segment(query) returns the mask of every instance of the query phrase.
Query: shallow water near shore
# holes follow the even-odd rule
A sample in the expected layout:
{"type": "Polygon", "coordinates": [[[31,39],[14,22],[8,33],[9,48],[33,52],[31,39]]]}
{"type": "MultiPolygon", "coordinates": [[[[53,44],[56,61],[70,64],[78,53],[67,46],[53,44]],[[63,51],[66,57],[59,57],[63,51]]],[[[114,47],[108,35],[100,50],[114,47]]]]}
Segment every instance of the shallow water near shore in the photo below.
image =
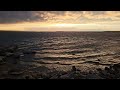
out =
{"type": "Polygon", "coordinates": [[[11,45],[17,45],[20,52],[21,51],[29,51],[29,50],[37,52],[34,54],[25,54],[18,59],[19,64],[17,64],[17,67],[21,68],[25,67],[29,70],[44,72],[52,70],[61,71],[68,71],[70,70],[72,66],[76,66],[76,68],[83,71],[83,72],[87,72],[91,70],[94,71],[98,68],[103,68],[112,64],[120,63],[120,32],[0,32],[0,42],[1,48],[6,45],[8,46],[11,45]],[[42,69],[38,67],[43,67],[43,69],[42,69]]]}

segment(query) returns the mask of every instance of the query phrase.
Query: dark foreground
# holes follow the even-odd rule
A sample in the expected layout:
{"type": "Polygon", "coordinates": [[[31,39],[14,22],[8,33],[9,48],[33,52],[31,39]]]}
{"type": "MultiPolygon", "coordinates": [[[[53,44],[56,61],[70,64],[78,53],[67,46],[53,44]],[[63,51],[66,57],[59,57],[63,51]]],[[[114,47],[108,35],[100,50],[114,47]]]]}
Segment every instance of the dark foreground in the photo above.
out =
{"type": "MultiPolygon", "coordinates": [[[[71,69],[67,71],[58,71],[55,69],[50,69],[44,66],[35,67],[34,65],[26,65],[22,64],[21,59],[24,55],[28,55],[29,54],[31,56],[35,54],[37,52],[31,50],[23,51],[19,50],[18,46],[14,45],[15,46],[1,46],[0,51],[0,79],[120,79],[120,63],[116,64],[112,64],[107,67],[103,68],[105,69],[97,68],[96,71],[98,72],[90,71],[88,72],[82,71],[76,67],[75,66],[71,66],[71,69]]],[[[47,64],[41,61],[41,62],[38,63],[45,64],[47,64]]],[[[58,61],[57,63],[59,63],[58,61]]]]}

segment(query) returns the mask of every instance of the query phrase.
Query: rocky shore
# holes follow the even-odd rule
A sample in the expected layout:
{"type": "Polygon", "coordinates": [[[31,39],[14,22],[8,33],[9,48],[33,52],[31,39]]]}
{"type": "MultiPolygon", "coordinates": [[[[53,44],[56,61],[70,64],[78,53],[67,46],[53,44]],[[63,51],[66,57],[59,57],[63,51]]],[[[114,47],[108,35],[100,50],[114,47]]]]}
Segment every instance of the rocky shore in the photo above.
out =
{"type": "Polygon", "coordinates": [[[120,79],[120,63],[111,65],[103,69],[99,68],[95,70],[98,72],[88,71],[90,72],[84,72],[80,70],[76,67],[75,66],[71,66],[71,70],[67,71],[62,70],[64,71],[51,70],[48,68],[44,66],[41,66],[37,68],[36,67],[31,69],[31,67],[35,67],[31,65],[27,66],[21,64],[21,58],[25,56],[27,54],[32,55],[36,54],[36,52],[32,50],[20,50],[17,45],[12,45],[14,46],[0,46],[0,79],[120,79]]]}

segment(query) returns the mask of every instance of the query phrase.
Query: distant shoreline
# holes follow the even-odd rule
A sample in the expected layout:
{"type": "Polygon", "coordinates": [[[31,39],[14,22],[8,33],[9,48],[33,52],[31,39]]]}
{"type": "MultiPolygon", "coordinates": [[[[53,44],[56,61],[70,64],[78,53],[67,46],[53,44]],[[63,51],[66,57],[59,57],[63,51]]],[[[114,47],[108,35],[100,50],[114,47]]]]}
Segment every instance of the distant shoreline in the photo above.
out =
{"type": "Polygon", "coordinates": [[[1,32],[28,32],[32,33],[30,32],[37,33],[45,33],[50,32],[48,33],[53,32],[120,32],[120,31],[13,31],[7,30],[9,31],[5,30],[7,31],[1,30],[0,31],[1,32]]]}

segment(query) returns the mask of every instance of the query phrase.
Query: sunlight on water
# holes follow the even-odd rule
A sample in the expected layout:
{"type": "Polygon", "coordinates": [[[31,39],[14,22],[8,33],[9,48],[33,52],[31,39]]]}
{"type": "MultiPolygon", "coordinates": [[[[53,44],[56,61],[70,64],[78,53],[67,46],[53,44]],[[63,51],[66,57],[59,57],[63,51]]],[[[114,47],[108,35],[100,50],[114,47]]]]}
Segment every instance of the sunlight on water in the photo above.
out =
{"type": "MultiPolygon", "coordinates": [[[[120,56],[120,33],[116,33],[100,32],[57,32],[51,33],[53,32],[50,32],[46,33],[27,33],[27,36],[23,36],[23,34],[17,33],[18,35],[18,37],[16,37],[16,42],[14,42],[14,43],[18,44],[20,49],[23,50],[32,50],[36,51],[36,54],[33,56],[26,56],[22,57],[22,64],[30,64],[39,65],[44,65],[50,68],[61,67],[68,68],[68,66],[70,66],[74,65],[78,67],[83,68],[87,67],[88,69],[91,67],[97,68],[108,64],[112,64],[118,62],[119,62],[120,56]]],[[[8,40],[11,44],[13,41],[10,42],[10,38],[8,40]]]]}

